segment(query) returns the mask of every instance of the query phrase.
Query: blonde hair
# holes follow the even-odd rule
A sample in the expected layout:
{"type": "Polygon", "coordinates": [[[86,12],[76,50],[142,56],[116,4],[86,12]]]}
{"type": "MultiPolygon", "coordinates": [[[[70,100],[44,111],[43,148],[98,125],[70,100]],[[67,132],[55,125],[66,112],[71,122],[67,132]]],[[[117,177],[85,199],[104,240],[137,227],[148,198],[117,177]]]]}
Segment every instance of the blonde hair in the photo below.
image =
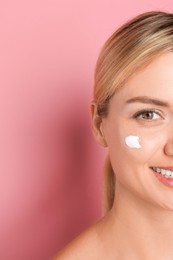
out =
{"type": "MultiPolygon", "coordinates": [[[[166,52],[173,51],[173,14],[164,12],[156,12],[154,11],[141,14],[126,23],[117,30],[113,34],[106,42],[103,47],[97,61],[95,73],[94,101],[97,105],[97,112],[100,117],[107,117],[109,110],[109,100],[115,93],[117,89],[121,88],[132,75],[138,70],[149,64],[153,58],[162,53],[166,52]]],[[[115,175],[112,169],[110,160],[108,156],[105,166],[105,176],[106,198],[106,209],[108,210],[112,208],[114,199],[115,187],[115,175]]]]}

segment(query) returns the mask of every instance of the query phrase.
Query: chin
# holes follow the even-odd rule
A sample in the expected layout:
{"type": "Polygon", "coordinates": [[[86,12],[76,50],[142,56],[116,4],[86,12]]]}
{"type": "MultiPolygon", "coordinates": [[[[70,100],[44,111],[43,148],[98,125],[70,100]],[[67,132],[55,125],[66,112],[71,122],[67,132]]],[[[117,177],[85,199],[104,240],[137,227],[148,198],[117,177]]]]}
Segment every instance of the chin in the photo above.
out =
{"type": "Polygon", "coordinates": [[[167,201],[163,201],[160,206],[162,209],[166,210],[173,211],[173,197],[172,200],[167,201]]]}

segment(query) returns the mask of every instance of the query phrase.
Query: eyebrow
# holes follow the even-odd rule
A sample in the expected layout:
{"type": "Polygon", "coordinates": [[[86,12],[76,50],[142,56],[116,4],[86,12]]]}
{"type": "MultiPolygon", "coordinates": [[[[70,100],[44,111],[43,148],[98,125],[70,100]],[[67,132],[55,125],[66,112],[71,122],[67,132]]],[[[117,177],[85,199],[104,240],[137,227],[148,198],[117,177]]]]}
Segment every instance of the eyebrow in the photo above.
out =
{"type": "Polygon", "coordinates": [[[152,98],[145,96],[138,96],[140,97],[135,97],[130,99],[126,101],[127,104],[136,103],[152,104],[159,106],[166,107],[170,107],[169,104],[168,102],[167,104],[167,102],[152,98]]]}

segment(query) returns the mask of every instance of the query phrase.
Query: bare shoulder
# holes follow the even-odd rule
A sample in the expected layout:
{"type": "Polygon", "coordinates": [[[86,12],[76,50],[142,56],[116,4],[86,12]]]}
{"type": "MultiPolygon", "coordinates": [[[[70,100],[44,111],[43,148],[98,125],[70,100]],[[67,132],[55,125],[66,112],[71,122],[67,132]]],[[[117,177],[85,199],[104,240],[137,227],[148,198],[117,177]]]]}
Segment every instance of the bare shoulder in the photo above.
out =
{"type": "Polygon", "coordinates": [[[102,250],[100,240],[97,232],[97,228],[95,225],[87,230],[79,236],[63,249],[53,260],[78,260],[80,259],[85,260],[98,259],[98,260],[102,259],[101,256],[102,255],[101,252],[102,250]]]}

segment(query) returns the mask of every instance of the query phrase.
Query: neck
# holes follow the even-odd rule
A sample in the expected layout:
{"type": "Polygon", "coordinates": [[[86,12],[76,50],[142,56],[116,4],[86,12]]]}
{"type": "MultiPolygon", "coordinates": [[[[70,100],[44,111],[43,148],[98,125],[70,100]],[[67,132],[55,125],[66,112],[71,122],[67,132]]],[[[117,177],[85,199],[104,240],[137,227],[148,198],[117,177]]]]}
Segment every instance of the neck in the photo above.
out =
{"type": "Polygon", "coordinates": [[[115,199],[114,206],[105,219],[109,227],[107,230],[111,230],[111,236],[109,233],[109,244],[112,238],[113,244],[114,249],[116,244],[119,252],[124,253],[125,250],[128,255],[132,255],[132,260],[136,253],[136,258],[141,259],[173,259],[173,248],[172,244],[173,238],[173,211],[160,208],[145,201],[141,199],[129,192],[120,185],[117,184],[116,189],[115,199]]]}

